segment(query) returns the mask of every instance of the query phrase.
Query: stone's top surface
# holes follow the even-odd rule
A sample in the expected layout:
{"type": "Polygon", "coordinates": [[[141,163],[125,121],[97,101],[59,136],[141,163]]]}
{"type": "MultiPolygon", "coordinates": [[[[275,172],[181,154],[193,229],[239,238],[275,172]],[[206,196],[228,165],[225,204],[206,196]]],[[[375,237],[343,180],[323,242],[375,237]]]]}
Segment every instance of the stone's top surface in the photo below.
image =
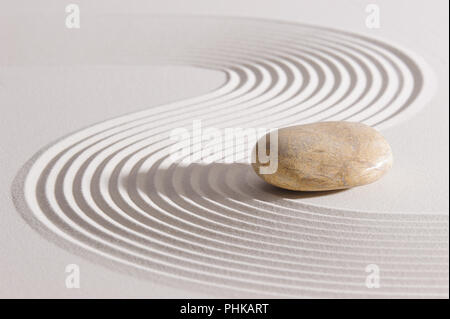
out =
{"type": "MultiPolygon", "coordinates": [[[[283,128],[278,130],[278,167],[276,172],[272,174],[260,174],[259,168],[264,165],[257,161],[252,165],[256,173],[268,183],[286,189],[304,191],[318,191],[343,189],[375,182],[391,168],[393,161],[391,148],[383,136],[374,129],[361,123],[347,122],[321,122],[312,124],[302,125],[283,128]]],[[[269,155],[269,138],[267,138],[266,151],[269,155]]]]}

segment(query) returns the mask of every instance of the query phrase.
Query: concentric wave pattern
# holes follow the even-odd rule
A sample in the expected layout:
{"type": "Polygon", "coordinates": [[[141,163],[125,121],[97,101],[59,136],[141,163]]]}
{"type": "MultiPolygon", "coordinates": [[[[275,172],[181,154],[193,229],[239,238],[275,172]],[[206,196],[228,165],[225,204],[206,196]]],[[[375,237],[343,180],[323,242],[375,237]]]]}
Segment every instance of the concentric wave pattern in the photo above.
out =
{"type": "Polygon", "coordinates": [[[164,25],[166,38],[184,31],[171,48],[162,46],[152,57],[165,63],[180,63],[224,71],[228,79],[222,87],[208,94],[106,121],[63,138],[36,155],[20,174],[15,183],[15,204],[30,223],[58,243],[81,254],[138,276],[180,287],[196,287],[218,293],[254,296],[285,297],[448,296],[448,217],[444,214],[380,213],[327,208],[307,204],[290,193],[264,185],[245,164],[180,165],[169,160],[169,131],[176,127],[189,127],[194,119],[202,119],[205,126],[226,127],[277,127],[322,120],[342,120],[359,121],[380,128],[395,124],[421,107],[429,94],[425,88],[431,86],[428,70],[420,61],[386,43],[360,36],[332,30],[292,24],[244,19],[188,18],[176,21],[162,19],[158,23],[164,25]],[[365,266],[376,263],[381,269],[381,288],[367,289],[365,266]]]}

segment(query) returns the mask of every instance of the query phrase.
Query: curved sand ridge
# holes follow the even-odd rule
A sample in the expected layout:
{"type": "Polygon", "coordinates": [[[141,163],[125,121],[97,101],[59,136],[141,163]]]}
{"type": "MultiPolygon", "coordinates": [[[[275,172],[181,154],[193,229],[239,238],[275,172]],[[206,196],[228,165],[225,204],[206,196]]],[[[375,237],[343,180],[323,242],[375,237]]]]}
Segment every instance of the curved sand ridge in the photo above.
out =
{"type": "Polygon", "coordinates": [[[177,127],[189,127],[194,119],[201,119],[204,126],[227,127],[278,127],[327,120],[359,121],[380,129],[396,124],[423,106],[430,94],[428,87],[432,86],[429,70],[420,60],[386,43],[361,36],[323,28],[260,20],[221,18],[182,18],[174,27],[171,18],[158,21],[168,30],[164,37],[185,31],[187,40],[175,42],[176,48],[164,48],[153,56],[157,62],[192,65],[226,72],[227,80],[219,89],[201,96],[127,115],[95,125],[65,137],[38,153],[20,172],[12,188],[16,206],[31,225],[54,242],[93,260],[140,277],[180,287],[198,288],[222,295],[282,297],[341,297],[448,296],[448,231],[448,218],[443,214],[396,214],[345,210],[302,203],[301,196],[263,184],[247,164],[181,165],[170,160],[170,131],[177,127]],[[376,263],[381,269],[381,289],[368,289],[365,285],[365,266],[376,263]]]}

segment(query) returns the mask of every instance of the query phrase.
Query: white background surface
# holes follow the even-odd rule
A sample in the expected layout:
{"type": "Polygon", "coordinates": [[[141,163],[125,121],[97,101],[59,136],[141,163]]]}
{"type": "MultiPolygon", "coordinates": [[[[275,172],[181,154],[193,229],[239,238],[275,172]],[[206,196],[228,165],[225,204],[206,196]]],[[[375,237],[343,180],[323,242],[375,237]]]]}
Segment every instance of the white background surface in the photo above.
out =
{"type": "MultiPolygon", "coordinates": [[[[2,179],[0,189],[0,297],[211,297],[199,291],[159,285],[121,274],[91,263],[56,246],[44,239],[24,222],[12,204],[10,187],[13,179],[20,168],[34,153],[52,141],[73,131],[105,119],[206,92],[218,87],[224,81],[223,74],[187,67],[165,67],[132,65],[112,66],[75,66],[54,53],[66,50],[59,46],[61,38],[73,36],[64,26],[64,3],[60,1],[0,1],[0,172],[2,179]],[[66,289],[64,267],[70,263],[79,264],[82,272],[81,289],[66,289]]],[[[395,167],[387,176],[375,184],[330,196],[305,199],[326,206],[369,211],[433,213],[448,213],[448,1],[371,1],[381,6],[381,29],[366,29],[365,22],[367,1],[190,1],[76,1],[81,10],[81,33],[95,27],[95,16],[137,14],[205,14],[270,18],[331,27],[378,37],[410,49],[424,58],[435,72],[439,87],[432,101],[412,118],[382,132],[392,146],[395,158],[395,167]]]]}

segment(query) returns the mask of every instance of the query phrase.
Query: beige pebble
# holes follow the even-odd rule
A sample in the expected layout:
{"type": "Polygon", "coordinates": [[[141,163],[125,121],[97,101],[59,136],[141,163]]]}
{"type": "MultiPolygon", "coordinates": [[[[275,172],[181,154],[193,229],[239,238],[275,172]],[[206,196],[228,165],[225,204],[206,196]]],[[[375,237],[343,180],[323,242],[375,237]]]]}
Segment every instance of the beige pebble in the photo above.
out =
{"type": "MultiPolygon", "coordinates": [[[[378,131],[364,124],[351,122],[321,122],[312,124],[302,125],[283,128],[278,130],[278,166],[276,172],[271,174],[261,174],[259,168],[265,164],[258,163],[258,156],[252,166],[256,173],[268,183],[285,189],[303,191],[318,191],[344,189],[371,183],[379,179],[391,168],[393,161],[392,151],[388,143],[378,131]]],[[[266,145],[266,151],[269,155],[269,141],[266,145]]]]}

